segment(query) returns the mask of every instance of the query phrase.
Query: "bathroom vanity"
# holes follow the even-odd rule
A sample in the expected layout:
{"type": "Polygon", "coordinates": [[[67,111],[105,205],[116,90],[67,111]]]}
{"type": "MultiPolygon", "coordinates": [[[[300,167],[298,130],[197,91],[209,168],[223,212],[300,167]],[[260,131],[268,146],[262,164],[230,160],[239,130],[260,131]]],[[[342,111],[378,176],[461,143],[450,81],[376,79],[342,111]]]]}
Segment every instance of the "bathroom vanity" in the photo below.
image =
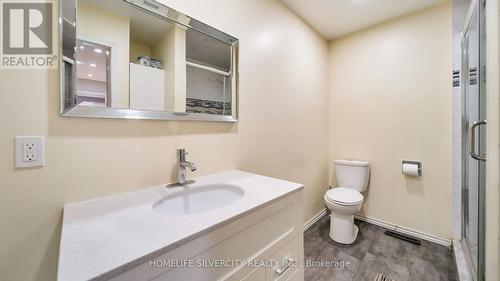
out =
{"type": "Polygon", "coordinates": [[[259,280],[303,280],[303,254],[302,185],[286,181],[235,170],[203,177],[188,185],[168,188],[164,185],[88,201],[65,205],[59,257],[58,281],[87,280],[259,280]]]}

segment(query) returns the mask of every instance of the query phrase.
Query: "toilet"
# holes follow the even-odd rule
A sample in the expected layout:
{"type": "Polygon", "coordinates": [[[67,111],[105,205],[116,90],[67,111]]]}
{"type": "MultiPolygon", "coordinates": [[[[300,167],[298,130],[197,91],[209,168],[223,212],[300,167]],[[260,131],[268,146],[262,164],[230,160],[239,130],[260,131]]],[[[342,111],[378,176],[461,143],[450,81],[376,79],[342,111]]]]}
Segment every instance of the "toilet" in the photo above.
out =
{"type": "Polygon", "coordinates": [[[330,237],[335,241],[342,244],[350,244],[354,242],[358,234],[359,229],[354,223],[354,215],[360,211],[364,198],[361,192],[365,191],[368,185],[369,173],[369,163],[361,161],[339,160],[335,160],[336,176],[338,187],[328,190],[324,197],[326,205],[332,212],[330,222],[330,237]]]}

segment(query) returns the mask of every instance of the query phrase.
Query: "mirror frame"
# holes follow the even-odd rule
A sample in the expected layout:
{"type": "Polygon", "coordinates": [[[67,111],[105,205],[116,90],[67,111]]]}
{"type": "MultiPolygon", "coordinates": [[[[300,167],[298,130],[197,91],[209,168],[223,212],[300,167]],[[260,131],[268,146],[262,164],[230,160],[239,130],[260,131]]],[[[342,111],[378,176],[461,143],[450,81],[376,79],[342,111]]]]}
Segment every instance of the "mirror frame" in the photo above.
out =
{"type": "MultiPolygon", "coordinates": [[[[154,0],[122,0],[147,13],[159,17],[163,19],[195,30],[225,43],[231,46],[232,75],[234,75],[236,86],[235,84],[234,115],[219,115],[204,113],[191,113],[145,110],[138,110],[123,108],[108,108],[81,106],[76,105],[68,109],[65,108],[66,88],[65,76],[66,72],[66,63],[75,65],[74,59],[63,56],[64,44],[63,38],[66,35],[63,29],[64,23],[69,24],[73,27],[69,35],[72,40],[72,45],[76,50],[76,42],[77,36],[76,32],[77,24],[76,13],[78,0],[66,0],[60,1],[59,10],[59,39],[60,95],[60,116],[65,117],[100,118],[123,119],[159,120],[182,121],[230,122],[234,123],[239,122],[239,74],[238,70],[239,58],[239,40],[234,37],[203,23],[154,0]],[[64,16],[64,11],[67,5],[73,5],[72,10],[75,21],[70,23],[64,16]],[[159,7],[158,12],[153,9],[155,5],[159,7]],[[187,19],[189,23],[183,22],[187,19]],[[147,2],[148,5],[143,5],[147,2]]],[[[73,85],[77,82],[73,71],[73,85]]]]}

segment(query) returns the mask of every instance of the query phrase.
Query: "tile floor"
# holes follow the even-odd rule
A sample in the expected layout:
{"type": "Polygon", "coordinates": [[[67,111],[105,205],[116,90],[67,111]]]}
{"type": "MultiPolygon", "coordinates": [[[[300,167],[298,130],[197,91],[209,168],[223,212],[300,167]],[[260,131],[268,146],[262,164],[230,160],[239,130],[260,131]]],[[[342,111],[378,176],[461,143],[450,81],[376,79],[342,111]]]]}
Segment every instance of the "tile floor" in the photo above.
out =
{"type": "Polygon", "coordinates": [[[305,275],[305,281],[373,281],[379,272],[396,281],[454,281],[458,280],[456,267],[453,253],[446,247],[425,241],[419,246],[383,234],[385,229],[365,222],[356,221],[360,231],[356,241],[350,245],[344,245],[334,242],[329,236],[330,221],[328,214],[304,233],[304,257],[306,262],[305,275]]]}

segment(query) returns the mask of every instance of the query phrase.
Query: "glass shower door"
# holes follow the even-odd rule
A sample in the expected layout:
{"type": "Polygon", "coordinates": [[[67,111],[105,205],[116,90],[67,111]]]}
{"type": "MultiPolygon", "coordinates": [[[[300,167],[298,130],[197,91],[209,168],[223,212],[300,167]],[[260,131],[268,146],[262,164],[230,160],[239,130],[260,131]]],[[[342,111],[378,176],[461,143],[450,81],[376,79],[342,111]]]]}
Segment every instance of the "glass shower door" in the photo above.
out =
{"type": "Polygon", "coordinates": [[[484,1],[480,0],[473,3],[462,38],[462,122],[463,126],[462,131],[462,229],[462,242],[471,270],[475,276],[476,280],[483,280],[484,264],[483,260],[484,252],[484,194],[486,173],[485,168],[486,113],[485,84],[484,76],[485,66],[484,56],[485,52],[484,21],[484,1]]]}

